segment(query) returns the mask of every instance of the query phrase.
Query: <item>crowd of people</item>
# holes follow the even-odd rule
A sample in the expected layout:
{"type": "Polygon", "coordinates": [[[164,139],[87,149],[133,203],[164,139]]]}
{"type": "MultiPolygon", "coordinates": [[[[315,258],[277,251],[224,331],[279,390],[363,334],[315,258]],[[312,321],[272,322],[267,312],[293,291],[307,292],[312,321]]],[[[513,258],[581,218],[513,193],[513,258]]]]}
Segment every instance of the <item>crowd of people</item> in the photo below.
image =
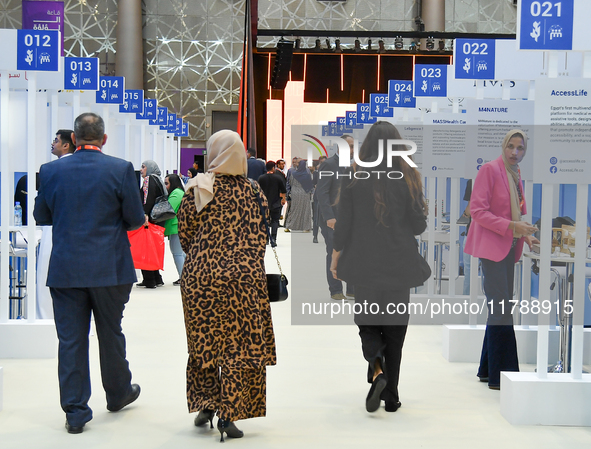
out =
{"type": "MultiPolygon", "coordinates": [[[[318,176],[318,169],[341,173],[359,171],[356,163],[340,168],[337,155],[320,160],[311,170],[306,160],[295,158],[287,171],[283,159],[265,162],[256,158],[255,150],[246,151],[239,134],[225,129],[207,139],[207,172],[189,169],[186,182],[175,173],[163,178],[159,167],[152,159],[142,162],[140,189],[131,163],[101,153],[107,138],[102,117],[88,112],[77,117],[64,155],[41,167],[34,216],[38,224],[73,229],[77,232],[54,233],[47,278],[59,342],[58,372],[61,403],[68,433],[81,433],[91,417],[88,331],[93,313],[100,347],[101,374],[109,411],[116,412],[137,400],[141,387],[133,383],[126,356],[126,342],[120,323],[136,277],[127,231],[162,225],[177,270],[184,315],[188,352],[186,372],[188,410],[196,413],[195,426],[212,425],[215,415],[221,439],[243,437],[235,421],[266,415],[266,367],[276,364],[275,338],[263,259],[269,239],[276,240],[282,214],[286,231],[313,231],[313,242],[317,243],[319,228],[326,246],[326,278],[331,299],[343,301],[349,299],[384,309],[387,304],[409,305],[411,288],[419,286],[430,276],[430,269],[418,251],[416,236],[426,229],[427,212],[420,173],[401,158],[381,162],[376,170],[396,170],[404,175],[399,179],[375,176],[369,178],[318,176]],[[163,196],[176,215],[160,223],[154,219],[152,210],[163,196]],[[262,208],[257,200],[256,181],[262,190],[262,208]],[[95,176],[80,179],[77,173],[90,170],[95,176]],[[269,234],[264,221],[271,222],[269,234]]],[[[466,251],[481,258],[486,298],[492,305],[512,292],[512,269],[525,243],[532,245],[534,228],[520,218],[526,211],[518,165],[527,150],[527,137],[521,130],[512,130],[503,141],[501,158],[484,165],[474,183],[471,204],[472,226],[467,238],[466,251]]],[[[409,314],[393,315],[355,315],[370,388],[365,403],[367,412],[376,412],[383,400],[387,412],[396,412],[401,405],[397,386],[409,314]]],[[[500,370],[519,370],[511,317],[490,312],[478,377],[498,389],[500,370]]],[[[388,122],[377,122],[371,127],[359,150],[358,161],[377,161],[380,141],[401,139],[398,129],[388,122]]],[[[159,270],[142,270],[143,281],[136,285],[152,289],[164,285],[159,270]]],[[[352,136],[344,136],[353,157],[355,145],[352,136]]]]}

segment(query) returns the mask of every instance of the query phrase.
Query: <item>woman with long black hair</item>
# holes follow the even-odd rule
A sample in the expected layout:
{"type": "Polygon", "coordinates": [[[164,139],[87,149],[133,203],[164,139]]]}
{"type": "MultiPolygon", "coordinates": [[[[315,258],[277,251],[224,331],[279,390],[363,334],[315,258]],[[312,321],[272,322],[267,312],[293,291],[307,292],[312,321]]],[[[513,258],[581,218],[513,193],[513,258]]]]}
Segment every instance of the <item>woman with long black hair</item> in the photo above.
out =
{"type": "Polygon", "coordinates": [[[339,201],[339,218],[335,226],[334,247],[331,270],[334,277],[351,283],[355,288],[356,309],[364,312],[354,315],[361,339],[363,354],[368,363],[368,382],[372,384],[366,400],[366,411],[373,412],[379,408],[381,399],[385,401],[385,411],[394,412],[400,407],[398,383],[402,351],[408,323],[408,305],[410,297],[410,288],[422,285],[431,273],[418,251],[418,245],[415,237],[426,229],[426,210],[420,174],[400,157],[393,157],[392,167],[388,167],[388,158],[386,152],[387,140],[402,139],[396,128],[388,122],[377,122],[370,129],[360,149],[359,160],[366,162],[377,161],[381,156],[381,163],[369,169],[355,165],[353,179],[344,178],[339,201]]]}
{"type": "MultiPolygon", "coordinates": [[[[180,279],[184,263],[186,256],[182,249],[178,234],[178,220],[176,216],[164,222],[164,226],[165,228],[164,235],[168,236],[170,249],[174,260],[179,279],[173,282],[173,285],[180,285],[180,279]]],[[[178,212],[185,191],[181,179],[177,174],[170,174],[165,177],[165,186],[168,192],[168,200],[175,212],[178,212]]]]}

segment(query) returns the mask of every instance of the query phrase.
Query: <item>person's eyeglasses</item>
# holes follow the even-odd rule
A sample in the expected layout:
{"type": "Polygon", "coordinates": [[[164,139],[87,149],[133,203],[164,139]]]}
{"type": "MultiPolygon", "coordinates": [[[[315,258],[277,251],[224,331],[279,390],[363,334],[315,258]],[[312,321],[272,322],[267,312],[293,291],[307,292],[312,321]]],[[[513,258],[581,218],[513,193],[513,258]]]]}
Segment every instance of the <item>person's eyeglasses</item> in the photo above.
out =
{"type": "Polygon", "coordinates": [[[52,143],[58,143],[58,137],[56,137],[53,141],[52,143]]]}

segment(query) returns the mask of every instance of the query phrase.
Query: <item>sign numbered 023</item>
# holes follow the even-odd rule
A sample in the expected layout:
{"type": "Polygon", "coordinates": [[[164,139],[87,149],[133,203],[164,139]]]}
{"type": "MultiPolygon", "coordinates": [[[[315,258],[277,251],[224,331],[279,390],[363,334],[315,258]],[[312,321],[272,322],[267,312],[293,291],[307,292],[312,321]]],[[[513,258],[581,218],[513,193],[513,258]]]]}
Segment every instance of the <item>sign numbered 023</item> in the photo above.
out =
{"type": "Polygon", "coordinates": [[[415,64],[414,91],[415,97],[421,96],[426,97],[447,97],[447,65],[433,65],[415,64]]]}
{"type": "Polygon", "coordinates": [[[60,58],[60,33],[56,30],[17,30],[17,70],[30,71],[58,71],[60,58]]]}

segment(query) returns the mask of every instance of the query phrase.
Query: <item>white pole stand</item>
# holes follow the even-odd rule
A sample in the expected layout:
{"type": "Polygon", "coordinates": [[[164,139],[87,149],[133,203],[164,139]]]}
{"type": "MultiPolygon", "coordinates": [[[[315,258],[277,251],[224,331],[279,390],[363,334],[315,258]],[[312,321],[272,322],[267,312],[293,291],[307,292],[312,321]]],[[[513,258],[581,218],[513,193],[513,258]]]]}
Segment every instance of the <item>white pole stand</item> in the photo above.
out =
{"type": "Polygon", "coordinates": [[[2,343],[0,346],[0,359],[7,358],[30,359],[43,358],[55,358],[57,355],[58,341],[54,321],[52,320],[37,320],[31,323],[24,320],[10,320],[5,323],[0,323],[0,340],[2,343]]]}
{"type": "Polygon", "coordinates": [[[591,374],[583,374],[581,379],[574,379],[571,374],[549,373],[545,378],[540,378],[537,373],[507,372],[501,372],[501,380],[500,403],[502,416],[512,425],[543,425],[566,426],[591,426],[591,378],[591,374]]]}
{"type": "Polygon", "coordinates": [[[0,367],[0,411],[2,411],[3,407],[3,369],[4,368],[0,367]]]}

